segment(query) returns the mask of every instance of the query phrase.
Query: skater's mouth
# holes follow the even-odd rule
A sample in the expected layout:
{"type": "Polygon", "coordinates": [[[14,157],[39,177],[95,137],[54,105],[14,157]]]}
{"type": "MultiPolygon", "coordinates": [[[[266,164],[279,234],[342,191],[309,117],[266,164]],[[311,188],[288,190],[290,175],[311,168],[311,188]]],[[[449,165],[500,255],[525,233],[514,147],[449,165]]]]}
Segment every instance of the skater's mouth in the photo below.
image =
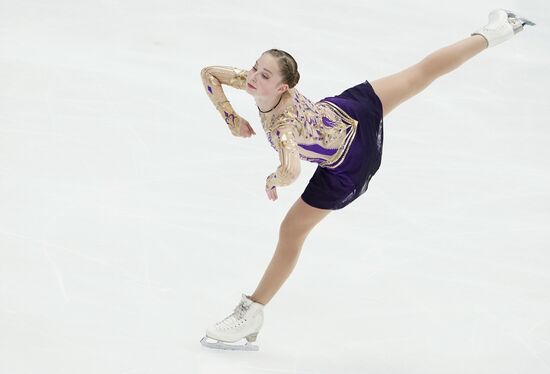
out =
{"type": "Polygon", "coordinates": [[[248,83],[248,85],[250,88],[254,89],[257,88],[248,83]]]}

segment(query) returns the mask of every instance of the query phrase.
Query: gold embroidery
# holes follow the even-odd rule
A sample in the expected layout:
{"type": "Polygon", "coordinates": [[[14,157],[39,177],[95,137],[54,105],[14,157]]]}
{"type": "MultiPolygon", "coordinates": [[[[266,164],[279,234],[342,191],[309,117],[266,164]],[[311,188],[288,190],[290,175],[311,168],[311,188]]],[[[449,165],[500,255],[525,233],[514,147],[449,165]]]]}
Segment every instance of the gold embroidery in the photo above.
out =
{"type": "Polygon", "coordinates": [[[335,168],[341,164],[344,160],[348,152],[352,142],[355,137],[357,129],[358,121],[354,119],[350,116],[344,111],[333,103],[326,101],[318,104],[326,104],[333,108],[334,111],[342,118],[343,122],[347,124],[349,128],[344,139],[343,144],[338,150],[333,157],[324,162],[318,164],[323,167],[330,168],[335,168]]]}
{"type": "Polygon", "coordinates": [[[296,90],[292,88],[293,104],[284,110],[280,115],[269,120],[262,116],[262,124],[270,142],[276,150],[280,149],[281,126],[292,128],[295,141],[299,157],[306,160],[316,162],[322,167],[332,169],[338,167],[343,162],[356,135],[358,122],[338,106],[328,101],[323,101],[313,104],[296,90]],[[328,154],[321,153],[315,148],[317,144],[326,150],[328,154]]]}
{"type": "Polygon", "coordinates": [[[273,186],[285,186],[290,184],[296,180],[300,173],[301,167],[299,154],[292,126],[284,125],[277,128],[278,134],[276,142],[279,154],[280,164],[275,173],[273,173],[269,176],[266,184],[266,188],[270,188],[273,186]]]}
{"type": "Polygon", "coordinates": [[[241,89],[245,89],[246,85],[247,71],[235,68],[234,71],[235,75],[234,77],[230,79],[229,85],[235,88],[241,89]]]}
{"type": "Polygon", "coordinates": [[[238,89],[244,89],[246,86],[247,71],[233,67],[223,66],[211,66],[201,69],[201,76],[205,90],[210,99],[228,126],[232,134],[236,136],[239,135],[240,123],[240,117],[233,108],[225,95],[221,85],[225,84],[238,89]]]}

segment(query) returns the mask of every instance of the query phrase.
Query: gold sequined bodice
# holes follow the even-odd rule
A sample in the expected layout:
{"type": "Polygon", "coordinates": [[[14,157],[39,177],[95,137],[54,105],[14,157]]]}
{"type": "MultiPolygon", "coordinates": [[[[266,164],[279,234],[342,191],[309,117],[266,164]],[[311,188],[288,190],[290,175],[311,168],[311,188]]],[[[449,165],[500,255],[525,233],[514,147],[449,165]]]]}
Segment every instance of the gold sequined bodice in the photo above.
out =
{"type": "Polygon", "coordinates": [[[296,144],[300,159],[317,163],[322,167],[333,168],[339,165],[344,159],[356,132],[357,121],[336,105],[327,101],[312,102],[295,88],[289,90],[293,102],[287,107],[283,113],[275,117],[268,118],[260,114],[262,125],[272,147],[279,151],[280,138],[282,134],[290,132],[296,144]]]}

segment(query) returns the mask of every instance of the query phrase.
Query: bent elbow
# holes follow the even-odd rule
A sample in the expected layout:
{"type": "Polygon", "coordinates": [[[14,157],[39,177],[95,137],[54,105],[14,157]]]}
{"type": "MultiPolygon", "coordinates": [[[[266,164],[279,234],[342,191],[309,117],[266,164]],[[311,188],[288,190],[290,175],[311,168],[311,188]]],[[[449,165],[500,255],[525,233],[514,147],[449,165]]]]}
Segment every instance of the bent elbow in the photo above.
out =
{"type": "Polygon", "coordinates": [[[288,185],[292,183],[297,180],[300,174],[300,166],[301,165],[298,164],[287,167],[284,167],[279,170],[279,178],[283,185],[288,185]]]}
{"type": "Polygon", "coordinates": [[[201,68],[200,75],[203,79],[204,77],[207,73],[208,67],[204,67],[202,70],[201,68]]]}

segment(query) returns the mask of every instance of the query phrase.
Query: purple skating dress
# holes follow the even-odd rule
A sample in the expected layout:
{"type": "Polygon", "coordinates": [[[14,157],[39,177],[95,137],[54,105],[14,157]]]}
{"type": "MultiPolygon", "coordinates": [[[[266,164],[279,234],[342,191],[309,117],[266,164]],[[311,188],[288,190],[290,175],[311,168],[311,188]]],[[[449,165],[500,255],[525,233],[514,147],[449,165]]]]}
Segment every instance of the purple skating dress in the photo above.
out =
{"type": "Polygon", "coordinates": [[[337,105],[349,115],[358,121],[357,132],[344,161],[334,169],[329,169],[318,166],[301,197],[308,204],[318,208],[335,210],[343,208],[365,192],[372,177],[380,167],[383,147],[383,121],[382,104],[369,82],[365,81],[346,90],[337,96],[327,97],[320,101],[329,101],[337,105]]]}

